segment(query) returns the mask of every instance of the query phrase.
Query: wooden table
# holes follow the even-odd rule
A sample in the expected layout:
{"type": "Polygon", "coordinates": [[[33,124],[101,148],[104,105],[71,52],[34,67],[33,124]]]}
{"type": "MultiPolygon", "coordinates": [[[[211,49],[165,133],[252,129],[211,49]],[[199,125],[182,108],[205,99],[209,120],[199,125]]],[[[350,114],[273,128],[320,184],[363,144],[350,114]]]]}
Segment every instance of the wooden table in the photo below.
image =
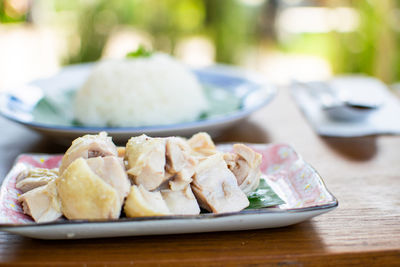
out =
{"type": "MultiPolygon", "coordinates": [[[[58,266],[74,264],[87,265],[122,265],[135,264],[158,265],[229,265],[246,264],[264,265],[270,263],[281,266],[292,265],[326,265],[353,264],[369,266],[400,266],[400,136],[385,136],[344,139],[319,137],[309,126],[289,96],[286,89],[282,89],[272,103],[250,117],[247,121],[228,131],[216,141],[269,142],[282,142],[291,144],[302,156],[318,170],[330,190],[339,199],[339,208],[331,212],[302,223],[285,228],[232,232],[205,233],[163,236],[135,237],[83,240],[45,241],[31,239],[0,232],[0,262],[5,265],[17,264],[50,265],[58,266]]],[[[20,126],[0,118],[0,177],[4,177],[18,154],[26,152],[36,152],[55,153],[62,152],[66,149],[20,126]]]]}

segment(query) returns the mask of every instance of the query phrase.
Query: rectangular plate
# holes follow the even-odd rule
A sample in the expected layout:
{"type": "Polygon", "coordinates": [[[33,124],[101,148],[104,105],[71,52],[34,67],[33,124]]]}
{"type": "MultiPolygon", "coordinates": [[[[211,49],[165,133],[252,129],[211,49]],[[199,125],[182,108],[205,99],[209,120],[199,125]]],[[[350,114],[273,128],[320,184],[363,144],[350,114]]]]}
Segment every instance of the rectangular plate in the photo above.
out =
{"type": "MultiPolygon", "coordinates": [[[[79,220],[69,220],[61,219],[57,221],[48,223],[36,223],[28,216],[24,214],[17,199],[21,192],[15,188],[17,175],[23,170],[31,166],[45,168],[54,168],[59,166],[62,156],[58,155],[36,154],[23,154],[18,157],[14,166],[4,180],[0,190],[0,230],[29,237],[43,239],[67,239],[149,235],[223,231],[245,230],[280,227],[295,224],[331,210],[338,206],[338,201],[327,189],[318,173],[297,154],[290,146],[283,144],[247,144],[253,149],[262,154],[263,158],[261,168],[264,177],[273,190],[286,202],[278,207],[270,208],[244,210],[240,212],[216,214],[208,213],[198,215],[182,216],[165,216],[134,218],[124,218],[112,220],[93,221],[79,220]]],[[[222,151],[229,151],[233,148],[231,144],[218,145],[218,149],[222,151]]]]}

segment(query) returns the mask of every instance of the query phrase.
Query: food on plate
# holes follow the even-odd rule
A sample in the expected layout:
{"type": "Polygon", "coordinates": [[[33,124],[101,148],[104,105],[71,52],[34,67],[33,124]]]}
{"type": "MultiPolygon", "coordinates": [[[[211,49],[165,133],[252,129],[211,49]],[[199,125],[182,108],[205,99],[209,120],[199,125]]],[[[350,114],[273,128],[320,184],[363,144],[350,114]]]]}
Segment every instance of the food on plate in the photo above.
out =
{"type": "Polygon", "coordinates": [[[259,167],[261,164],[262,158],[260,154],[256,153],[248,147],[242,144],[233,144],[233,153],[227,153],[223,156],[229,168],[236,177],[239,185],[241,189],[244,193],[249,194],[257,188],[259,184],[261,172],[259,167]]]}
{"type": "Polygon", "coordinates": [[[198,200],[201,207],[207,210],[215,213],[240,211],[248,206],[249,202],[245,194],[240,189],[237,183],[237,181],[234,175],[228,168],[221,153],[216,153],[200,161],[195,170],[195,174],[193,178],[193,183],[192,188],[198,200]]]}
{"type": "Polygon", "coordinates": [[[133,185],[129,194],[126,200],[124,209],[125,213],[128,217],[135,217],[152,216],[167,215],[171,214],[160,192],[158,191],[151,192],[145,189],[143,185],[138,185],[140,186],[133,185]]]}
{"type": "Polygon", "coordinates": [[[81,123],[88,126],[108,126],[112,127],[162,125],[193,121],[199,118],[208,108],[208,102],[203,89],[193,73],[176,60],[165,54],[155,53],[150,56],[119,60],[102,61],[95,66],[85,83],[76,93],[74,105],[74,117],[81,123]]]}
{"type": "Polygon", "coordinates": [[[37,222],[46,222],[55,220],[63,216],[68,219],[85,219],[89,220],[108,219],[116,219],[122,216],[133,217],[172,215],[195,215],[201,212],[201,208],[214,213],[237,212],[249,206],[248,193],[254,191],[258,186],[261,174],[260,170],[261,156],[250,148],[242,144],[234,144],[232,152],[219,152],[207,133],[197,133],[189,139],[178,137],[155,138],[144,135],[130,138],[125,148],[117,148],[105,131],[96,135],[86,135],[73,141],[61,160],[60,171],[34,168],[24,172],[18,177],[19,188],[27,191],[18,198],[22,204],[24,212],[29,215],[37,222]]]}
{"type": "Polygon", "coordinates": [[[78,138],[73,141],[72,144],[66,152],[62,159],[62,161],[59,170],[60,176],[68,166],[76,159],[81,157],[85,159],[90,158],[101,156],[118,156],[118,151],[116,146],[112,141],[111,137],[108,137],[105,132],[102,132],[98,135],[87,135],[78,138]]]}
{"type": "Polygon", "coordinates": [[[127,172],[130,176],[135,184],[140,184],[148,190],[153,190],[160,186],[169,177],[165,175],[165,165],[166,161],[165,156],[165,139],[159,138],[150,138],[144,135],[137,137],[132,137],[127,143],[125,153],[125,157],[127,161],[127,172]]]}
{"type": "Polygon", "coordinates": [[[106,219],[119,218],[122,204],[119,197],[116,189],[115,189],[101,178],[89,165],[84,158],[78,158],[68,166],[68,167],[56,181],[57,189],[61,202],[62,211],[66,218],[71,219],[106,219]]]}
{"type": "Polygon", "coordinates": [[[124,166],[123,159],[113,156],[107,156],[105,157],[98,157],[87,159],[86,162],[94,173],[100,177],[104,181],[111,186],[116,190],[119,197],[121,204],[129,192],[131,184],[130,183],[124,166]]]}
{"type": "Polygon", "coordinates": [[[195,156],[205,156],[214,154],[216,150],[215,144],[213,142],[211,138],[208,134],[204,133],[201,132],[194,135],[189,139],[187,143],[191,148],[195,156]]]}
{"type": "Polygon", "coordinates": [[[192,177],[195,171],[195,165],[198,163],[192,155],[192,151],[185,140],[181,138],[171,137],[167,138],[166,145],[166,163],[165,168],[167,172],[172,178],[168,183],[171,190],[176,191],[182,190],[186,188],[192,181],[192,177]]]}
{"type": "Polygon", "coordinates": [[[30,168],[21,172],[16,179],[16,188],[23,192],[24,193],[33,189],[47,184],[51,181],[58,177],[58,169],[31,168],[30,168]]]}
{"type": "Polygon", "coordinates": [[[33,189],[25,193],[18,198],[18,201],[21,202],[24,213],[29,215],[37,222],[45,222],[52,221],[56,220],[62,216],[60,199],[56,188],[55,179],[47,184],[33,189]]]}
{"type": "Polygon", "coordinates": [[[58,176],[58,169],[28,168],[21,172],[16,179],[16,188],[20,190],[23,194],[19,196],[18,201],[21,203],[24,213],[29,215],[37,222],[43,222],[56,220],[62,216],[61,207],[55,184],[55,180],[58,176]]]}
{"type": "Polygon", "coordinates": [[[161,194],[168,208],[172,214],[188,215],[195,214],[200,214],[200,208],[195,197],[193,193],[190,185],[188,185],[184,188],[179,190],[169,189],[161,190],[161,194]]]}
{"type": "Polygon", "coordinates": [[[145,135],[137,137],[132,137],[128,142],[126,147],[125,156],[127,160],[128,173],[134,184],[139,185],[138,188],[134,186],[125,204],[125,212],[128,217],[160,215],[175,214],[187,215],[200,213],[200,209],[194,196],[190,186],[196,162],[190,155],[190,148],[184,139],[176,137],[160,138],[152,138],[145,135]],[[153,193],[148,191],[153,189],[153,193]]]}

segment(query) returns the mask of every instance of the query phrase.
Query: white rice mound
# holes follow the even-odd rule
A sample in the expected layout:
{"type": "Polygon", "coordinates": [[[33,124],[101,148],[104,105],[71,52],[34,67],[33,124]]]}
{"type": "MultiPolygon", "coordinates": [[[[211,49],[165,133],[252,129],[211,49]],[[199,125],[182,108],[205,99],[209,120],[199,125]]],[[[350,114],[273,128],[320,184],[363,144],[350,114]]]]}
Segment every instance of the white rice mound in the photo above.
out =
{"type": "Polygon", "coordinates": [[[74,110],[75,117],[78,121],[86,126],[112,126],[110,127],[165,125],[196,120],[202,112],[206,110],[208,106],[204,91],[194,75],[178,61],[167,55],[159,53],[147,58],[141,58],[104,61],[97,64],[92,71],[84,85],[77,92],[75,97],[74,110]]]}

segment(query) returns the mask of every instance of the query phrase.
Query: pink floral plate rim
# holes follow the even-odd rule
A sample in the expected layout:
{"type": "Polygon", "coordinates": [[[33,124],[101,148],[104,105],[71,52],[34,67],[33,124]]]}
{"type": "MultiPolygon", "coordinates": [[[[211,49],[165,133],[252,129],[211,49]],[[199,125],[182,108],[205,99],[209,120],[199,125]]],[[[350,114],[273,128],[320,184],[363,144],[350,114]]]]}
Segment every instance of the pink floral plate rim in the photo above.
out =
{"type": "MultiPolygon", "coordinates": [[[[18,156],[13,167],[3,181],[0,190],[0,228],[59,225],[66,224],[122,223],[124,222],[147,221],[180,219],[185,220],[196,220],[234,216],[275,213],[285,214],[288,213],[302,213],[312,211],[328,211],[338,206],[338,200],[327,188],[321,177],[311,165],[305,162],[299,154],[290,146],[286,144],[246,144],[256,151],[262,154],[263,158],[261,168],[264,177],[268,183],[274,190],[286,203],[272,208],[252,209],[244,210],[237,212],[216,214],[210,213],[204,213],[197,215],[182,215],[160,216],[129,218],[124,218],[105,220],[69,220],[63,219],[52,222],[42,223],[36,223],[28,216],[23,214],[17,199],[20,193],[15,187],[15,180],[17,175],[25,168],[31,166],[38,167],[53,168],[58,167],[63,155],[39,154],[22,154],[18,156]]],[[[219,144],[218,149],[225,152],[232,150],[232,144],[219,144]]]]}

